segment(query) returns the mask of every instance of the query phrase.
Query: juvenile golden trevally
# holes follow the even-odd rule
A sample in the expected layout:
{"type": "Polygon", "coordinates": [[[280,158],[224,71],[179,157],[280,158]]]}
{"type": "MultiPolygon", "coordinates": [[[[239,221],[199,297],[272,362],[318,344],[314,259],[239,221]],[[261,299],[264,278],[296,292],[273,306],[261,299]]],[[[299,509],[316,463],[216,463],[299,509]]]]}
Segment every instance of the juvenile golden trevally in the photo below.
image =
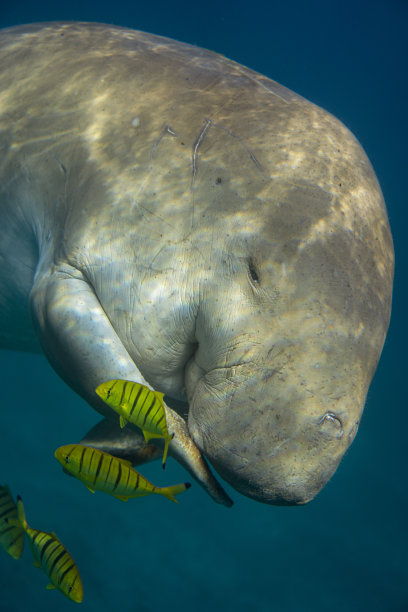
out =
{"type": "Polygon", "coordinates": [[[83,598],[83,588],[81,578],[77,567],[71,556],[55,534],[52,532],[49,533],[29,527],[26,520],[23,503],[19,495],[17,498],[17,508],[18,522],[14,519],[9,519],[9,523],[15,523],[20,522],[26,534],[35,560],[34,565],[43,569],[51,582],[47,585],[47,589],[57,589],[74,602],[81,603],[83,598]]]}
{"type": "Polygon", "coordinates": [[[16,559],[20,558],[23,550],[24,540],[24,530],[21,524],[18,520],[17,511],[17,507],[12,497],[8,485],[0,486],[0,544],[6,552],[16,559]],[[9,522],[10,519],[14,519],[14,523],[9,522]]]}
{"type": "Polygon", "coordinates": [[[165,466],[168,449],[168,445],[172,438],[168,431],[167,427],[165,411],[163,400],[164,394],[160,392],[151,390],[145,385],[131,381],[116,379],[101,384],[95,390],[102,400],[120,415],[120,425],[123,429],[127,422],[131,422],[142,429],[146,442],[153,438],[164,438],[165,444],[163,455],[163,469],[165,466]]]}
{"type": "Polygon", "coordinates": [[[87,488],[93,492],[97,490],[110,494],[119,499],[126,501],[130,498],[145,496],[153,493],[163,495],[172,501],[178,503],[174,496],[181,493],[191,486],[190,483],[183,483],[167,487],[157,487],[132,468],[131,463],[94,448],[79,444],[71,444],[57,448],[54,455],[67,472],[80,480],[87,488]]]}

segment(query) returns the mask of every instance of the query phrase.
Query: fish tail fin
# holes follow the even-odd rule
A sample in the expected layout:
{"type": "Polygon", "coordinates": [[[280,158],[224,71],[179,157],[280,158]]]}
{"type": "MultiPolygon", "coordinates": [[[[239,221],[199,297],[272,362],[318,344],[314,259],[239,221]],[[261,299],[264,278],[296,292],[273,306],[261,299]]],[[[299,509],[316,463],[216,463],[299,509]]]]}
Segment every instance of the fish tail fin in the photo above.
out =
{"type": "Polygon", "coordinates": [[[167,487],[157,487],[155,492],[163,495],[173,502],[178,503],[175,496],[183,492],[192,486],[189,482],[183,483],[167,487]]]}
{"type": "Polygon", "coordinates": [[[25,530],[28,526],[26,519],[23,503],[23,502],[20,496],[18,494],[17,499],[17,515],[20,522],[25,530]]]}

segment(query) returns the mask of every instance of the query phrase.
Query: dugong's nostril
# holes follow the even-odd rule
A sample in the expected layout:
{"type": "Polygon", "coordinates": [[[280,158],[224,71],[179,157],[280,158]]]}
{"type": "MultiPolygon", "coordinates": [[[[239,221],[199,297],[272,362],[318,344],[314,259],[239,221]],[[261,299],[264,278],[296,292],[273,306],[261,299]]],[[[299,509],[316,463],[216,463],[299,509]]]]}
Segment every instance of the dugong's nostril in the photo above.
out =
{"type": "Polygon", "coordinates": [[[340,438],[342,437],[344,432],[342,423],[340,418],[331,412],[326,412],[319,421],[320,429],[322,432],[333,437],[340,438]]]}

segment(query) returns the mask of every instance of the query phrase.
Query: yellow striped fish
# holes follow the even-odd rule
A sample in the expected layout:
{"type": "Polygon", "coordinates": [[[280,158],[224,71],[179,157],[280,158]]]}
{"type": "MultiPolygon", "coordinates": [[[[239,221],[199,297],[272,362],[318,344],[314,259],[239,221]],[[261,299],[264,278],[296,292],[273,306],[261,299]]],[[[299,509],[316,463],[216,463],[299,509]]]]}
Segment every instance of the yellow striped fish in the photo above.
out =
{"type": "Polygon", "coordinates": [[[79,444],[71,444],[57,448],[55,452],[55,457],[61,464],[65,471],[79,479],[91,492],[98,490],[111,495],[126,502],[129,498],[145,496],[151,494],[158,494],[163,495],[172,501],[178,503],[174,497],[190,487],[190,482],[167,487],[157,487],[132,468],[131,463],[94,448],[79,444]]]}
{"type": "Polygon", "coordinates": [[[164,394],[157,391],[152,391],[145,385],[130,381],[116,379],[101,384],[95,390],[102,400],[120,415],[120,425],[123,429],[127,422],[131,422],[142,429],[146,442],[153,438],[164,438],[165,442],[163,457],[163,470],[166,462],[168,449],[168,445],[172,438],[168,431],[167,427],[165,411],[163,400],[164,394]]]}
{"type": "Polygon", "coordinates": [[[6,552],[16,559],[20,558],[23,550],[24,540],[24,531],[22,526],[17,517],[17,507],[12,497],[8,485],[0,486],[0,544],[6,552]],[[10,519],[14,519],[14,524],[9,522],[10,519]]]}
{"type": "Polygon", "coordinates": [[[74,602],[81,603],[83,598],[83,590],[82,583],[79,572],[71,556],[55,534],[53,532],[49,533],[30,528],[27,523],[21,498],[17,496],[17,508],[18,518],[26,534],[35,560],[33,564],[37,567],[41,567],[51,581],[46,588],[51,589],[56,588],[74,602]]]}

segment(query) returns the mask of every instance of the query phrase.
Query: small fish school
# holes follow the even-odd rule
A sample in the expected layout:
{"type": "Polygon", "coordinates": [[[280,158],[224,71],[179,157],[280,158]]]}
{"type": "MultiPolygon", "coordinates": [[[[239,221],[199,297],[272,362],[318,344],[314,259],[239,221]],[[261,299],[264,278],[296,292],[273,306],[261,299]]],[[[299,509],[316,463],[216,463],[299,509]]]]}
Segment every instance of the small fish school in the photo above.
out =
{"type": "Polygon", "coordinates": [[[53,532],[49,533],[29,527],[26,520],[22,499],[18,496],[16,505],[7,485],[0,486],[0,543],[6,552],[16,559],[20,558],[23,550],[25,533],[34,558],[34,565],[42,569],[50,580],[47,589],[57,589],[74,602],[81,603],[83,598],[83,588],[81,578],[77,567],[68,551],[53,532]]]}
{"type": "Polygon", "coordinates": [[[4,550],[15,559],[20,559],[23,550],[24,540],[24,530],[21,523],[13,524],[12,520],[17,520],[17,508],[7,485],[1,486],[0,484],[0,543],[4,550]]]}
{"type": "MultiPolygon", "coordinates": [[[[50,581],[46,588],[58,590],[73,602],[81,603],[83,599],[83,586],[78,568],[69,552],[53,532],[47,532],[32,528],[28,525],[21,496],[17,496],[17,504],[14,500],[7,485],[0,486],[0,546],[15,559],[19,559],[23,553],[24,538],[27,538],[34,560],[34,565],[42,569],[50,581]]],[[[157,494],[177,503],[176,496],[188,489],[191,485],[187,482],[165,487],[158,487],[154,485],[133,468],[130,462],[89,446],[78,444],[70,444],[57,448],[54,455],[65,471],[79,480],[93,493],[97,490],[113,496],[122,501],[126,501],[131,498],[157,494]]],[[[120,424],[123,428],[129,421],[142,429],[146,442],[153,438],[163,438],[165,442],[163,457],[164,468],[169,444],[173,436],[168,433],[162,393],[156,392],[141,384],[123,380],[112,380],[98,386],[96,392],[120,417],[120,424]]]]}

